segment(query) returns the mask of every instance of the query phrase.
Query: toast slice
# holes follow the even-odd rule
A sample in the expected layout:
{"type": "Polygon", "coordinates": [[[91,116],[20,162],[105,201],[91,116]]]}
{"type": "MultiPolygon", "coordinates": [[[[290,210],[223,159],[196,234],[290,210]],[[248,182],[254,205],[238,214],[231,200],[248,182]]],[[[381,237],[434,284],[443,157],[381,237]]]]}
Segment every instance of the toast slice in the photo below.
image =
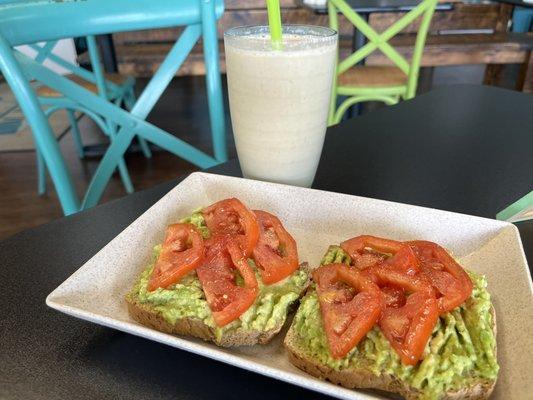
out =
{"type": "MultiPolygon", "coordinates": [[[[160,308],[161,304],[142,301],[139,292],[139,285],[142,275],[135,286],[126,297],[129,314],[136,321],[144,325],[169,334],[191,336],[212,342],[222,347],[245,346],[268,343],[282,328],[285,323],[291,308],[305,292],[310,282],[310,271],[307,263],[302,263],[295,273],[277,284],[266,286],[260,284],[260,292],[254,304],[249,311],[245,312],[239,319],[222,328],[217,327],[210,316],[202,312],[197,315],[188,314],[175,319],[169,319],[160,308]],[[298,284],[289,289],[284,289],[288,280],[295,276],[300,275],[298,284]],[[271,289],[279,289],[283,292],[289,293],[289,296],[276,296],[271,289]],[[254,313],[259,314],[255,316],[256,320],[262,317],[264,324],[251,323],[245,320],[254,319],[254,313]],[[271,311],[270,317],[265,319],[265,312],[271,311]],[[273,318],[274,312],[278,313],[277,317],[273,318]],[[272,307],[267,304],[273,300],[272,307]]],[[[202,291],[199,301],[205,303],[203,308],[210,313],[202,291]]],[[[192,275],[188,280],[195,283],[196,277],[192,275]]]]}
{"type": "MultiPolygon", "coordinates": [[[[448,400],[469,399],[487,399],[492,392],[496,382],[496,377],[478,370],[474,362],[470,369],[460,374],[462,381],[460,385],[449,383],[437,391],[428,391],[423,382],[406,378],[406,376],[416,376],[416,369],[409,372],[406,368],[398,367],[397,357],[391,347],[385,342],[388,348],[381,351],[388,352],[389,361],[377,367],[366,352],[372,345],[368,341],[379,336],[384,338],[376,326],[358,346],[336,364],[324,362],[324,354],[320,358],[316,353],[316,345],[312,350],[307,343],[306,334],[296,328],[301,319],[306,317],[302,315],[302,309],[311,306],[315,306],[315,312],[320,314],[316,292],[312,284],[304,298],[284,341],[290,362],[302,370],[322,380],[326,380],[350,389],[373,389],[396,393],[409,400],[430,399],[448,400]],[[400,368],[400,374],[391,370],[400,368]],[[396,366],[391,368],[391,364],[396,366]]],[[[469,316],[467,308],[477,307],[471,297],[465,304],[452,312],[454,317],[458,322],[461,318],[461,326],[456,328],[458,332],[465,328],[463,317],[469,316]]],[[[441,318],[426,349],[426,353],[434,345],[445,324],[441,318]]],[[[473,279],[476,284],[476,290],[483,296],[487,295],[482,277],[477,276],[473,279]]],[[[496,334],[496,321],[493,307],[490,303],[490,325],[494,339],[496,334]]],[[[306,318],[314,318],[315,325],[321,325],[321,315],[312,315],[306,318]]],[[[472,332],[463,333],[459,335],[464,339],[468,336],[472,339],[472,332]]],[[[474,358],[482,356],[474,345],[474,358]]],[[[494,361],[496,356],[496,346],[494,341],[492,348],[494,361]]],[[[415,369],[422,368],[420,363],[415,369]]],[[[314,341],[322,338],[313,338],[314,341]]],[[[445,326],[445,331],[450,327],[445,326]]]]}

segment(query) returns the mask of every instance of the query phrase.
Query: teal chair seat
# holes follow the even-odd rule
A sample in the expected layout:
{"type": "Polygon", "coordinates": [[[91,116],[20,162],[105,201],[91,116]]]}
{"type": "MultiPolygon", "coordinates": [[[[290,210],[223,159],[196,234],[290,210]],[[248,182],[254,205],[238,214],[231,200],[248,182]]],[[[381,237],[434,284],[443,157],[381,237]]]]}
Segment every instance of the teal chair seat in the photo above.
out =
{"type": "Polygon", "coordinates": [[[41,154],[52,179],[65,214],[70,214],[97,204],[113,172],[120,164],[124,154],[136,135],[202,168],[208,168],[226,160],[225,125],[220,77],[216,22],[224,10],[223,0],[116,0],[50,1],[32,1],[0,2],[0,68],[12,90],[33,132],[36,146],[41,154]],[[125,31],[171,27],[184,26],[184,30],[144,90],[131,106],[131,110],[125,110],[100,94],[106,90],[104,79],[94,82],[100,90],[98,94],[44,67],[34,60],[14,50],[14,46],[81,36],[92,37],[96,35],[125,31]],[[68,99],[116,128],[114,136],[91,181],[83,199],[78,198],[64,159],[34,90],[28,80],[36,80],[58,92],[68,99]],[[163,92],[194,46],[201,37],[203,42],[208,98],[208,106],[213,142],[213,155],[207,154],[150,123],[145,120],[163,92]]]}

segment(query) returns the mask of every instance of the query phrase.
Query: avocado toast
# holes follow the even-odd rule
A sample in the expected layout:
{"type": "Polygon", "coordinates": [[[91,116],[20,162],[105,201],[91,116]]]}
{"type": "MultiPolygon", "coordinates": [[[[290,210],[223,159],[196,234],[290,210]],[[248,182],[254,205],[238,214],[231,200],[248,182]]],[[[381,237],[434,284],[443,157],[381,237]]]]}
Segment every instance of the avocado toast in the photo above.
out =
{"type": "MultiPolygon", "coordinates": [[[[486,289],[487,283],[483,276],[468,272],[473,285],[471,293],[463,303],[448,312],[440,314],[429,336],[419,361],[413,365],[406,365],[377,324],[343,357],[333,357],[330,348],[324,326],[316,283],[312,283],[302,300],[284,342],[292,364],[314,376],[350,388],[368,388],[397,393],[407,399],[487,399],[495,384],[499,367],[496,358],[496,321],[489,294],[486,289]]],[[[330,246],[320,265],[341,264],[351,265],[350,255],[339,246],[330,246]]]]}
{"type": "MultiPolygon", "coordinates": [[[[234,268],[235,282],[222,287],[229,293],[220,293],[213,284],[228,277],[212,274],[219,273],[217,268],[222,260],[233,260],[227,253],[227,240],[241,244],[235,247],[241,250],[250,236],[248,231],[246,235],[228,235],[228,229],[221,234],[213,234],[220,225],[220,219],[244,226],[248,223],[219,207],[215,218],[205,212],[218,204],[231,204],[223,201],[208,208],[196,210],[188,217],[181,220],[180,224],[194,227],[203,240],[205,256],[200,263],[177,280],[166,287],[152,287],[155,266],[161,261],[161,253],[165,244],[154,246],[152,263],[141,273],[126,298],[130,315],[142,324],[167,333],[194,336],[222,346],[250,345],[267,343],[278,333],[284,324],[292,304],[301,297],[309,284],[310,274],[306,264],[294,264],[297,259],[295,242],[286,231],[281,229],[279,220],[268,213],[253,212],[277,221],[277,231],[264,224],[263,219],[258,218],[260,230],[252,251],[244,257],[246,270],[252,271],[251,279],[256,281],[255,286],[249,291],[245,286],[242,270],[234,268]],[[295,257],[291,260],[293,267],[286,270],[284,276],[268,276],[267,260],[274,260],[283,266],[287,265],[284,247],[289,247],[292,242],[295,257]],[[232,295],[229,289],[238,291],[234,303],[224,304],[226,309],[240,307],[240,311],[222,315],[224,308],[216,306],[232,295]],[[249,302],[239,304],[239,299],[248,296],[251,290],[255,295],[249,302]],[[265,243],[264,237],[272,237],[278,241],[265,243]],[[285,234],[289,236],[285,241],[281,236],[285,234]],[[262,261],[261,267],[257,259],[262,261]]],[[[250,215],[250,211],[239,202],[244,214],[250,215]]],[[[227,199],[235,204],[239,200],[227,199]]]]}

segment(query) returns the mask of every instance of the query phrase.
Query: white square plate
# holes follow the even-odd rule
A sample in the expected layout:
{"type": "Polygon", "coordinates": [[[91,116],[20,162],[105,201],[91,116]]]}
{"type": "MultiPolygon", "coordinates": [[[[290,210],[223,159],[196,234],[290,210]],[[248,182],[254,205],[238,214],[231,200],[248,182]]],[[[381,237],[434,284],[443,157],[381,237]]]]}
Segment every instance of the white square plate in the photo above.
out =
{"type": "Polygon", "coordinates": [[[178,185],[122,232],[47,297],[46,302],[50,307],[76,317],[150,339],[319,392],[345,399],[379,399],[384,398],[371,392],[348,390],[314,378],[292,366],[288,361],[282,346],[283,331],[270,345],[224,349],[199,340],[162,333],[138,324],[129,317],[124,299],[138,275],[149,262],[153,246],[162,241],[166,226],[189,214],[195,209],[228,197],[238,197],[251,208],[268,210],[279,217],[298,242],[300,259],[316,266],[329,245],[360,234],[368,234],[403,240],[424,239],[436,242],[451,250],[465,267],[487,276],[498,320],[498,358],[501,368],[493,399],[525,399],[533,393],[533,381],[530,374],[533,369],[533,292],[530,274],[516,227],[509,223],[426,208],[328,192],[202,173],[193,173],[178,185]]]}

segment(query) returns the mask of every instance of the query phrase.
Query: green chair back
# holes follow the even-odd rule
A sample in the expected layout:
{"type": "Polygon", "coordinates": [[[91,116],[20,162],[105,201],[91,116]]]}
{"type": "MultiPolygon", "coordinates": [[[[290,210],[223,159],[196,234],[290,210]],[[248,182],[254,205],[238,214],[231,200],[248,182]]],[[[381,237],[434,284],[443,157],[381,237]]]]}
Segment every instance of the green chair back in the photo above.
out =
{"type": "Polygon", "coordinates": [[[344,112],[352,105],[362,101],[378,100],[390,104],[396,103],[401,97],[407,100],[415,96],[421,59],[427,35],[433,14],[438,0],[424,0],[418,5],[407,13],[382,33],[377,32],[344,0],[328,0],[328,10],[330,27],[338,31],[338,12],[342,13],[368,40],[365,45],[342,60],[338,60],[336,77],[353,67],[378,49],[397,67],[407,75],[407,81],[405,86],[356,88],[338,87],[336,78],[334,84],[334,91],[331,102],[330,113],[330,124],[338,123],[344,112]],[[388,42],[414,21],[418,16],[422,18],[417,34],[412,58],[410,62],[388,42]],[[336,98],[338,94],[350,97],[336,110],[336,98]]]}

